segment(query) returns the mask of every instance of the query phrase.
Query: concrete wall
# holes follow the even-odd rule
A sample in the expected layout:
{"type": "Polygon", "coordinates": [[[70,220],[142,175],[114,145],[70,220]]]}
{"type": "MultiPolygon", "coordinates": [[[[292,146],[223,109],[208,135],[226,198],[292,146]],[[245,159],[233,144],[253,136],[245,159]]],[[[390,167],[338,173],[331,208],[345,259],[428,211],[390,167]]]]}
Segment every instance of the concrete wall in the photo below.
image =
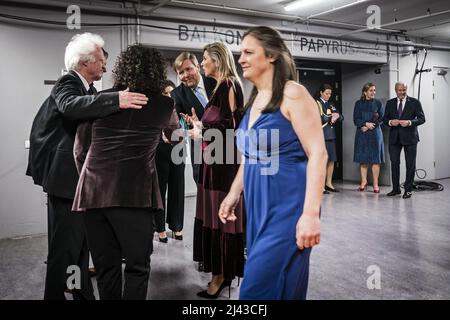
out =
{"type": "MultiPolygon", "coordinates": [[[[418,128],[420,137],[420,141],[418,145],[417,163],[416,168],[425,170],[427,174],[427,179],[435,179],[435,170],[434,163],[436,156],[437,148],[448,148],[449,144],[444,142],[449,140],[447,136],[448,128],[437,128],[435,125],[437,121],[436,117],[442,116],[436,112],[435,100],[432,95],[444,95],[449,98],[443,100],[450,101],[450,81],[446,81],[448,85],[447,90],[435,91],[433,84],[433,79],[436,75],[436,71],[422,73],[420,98],[424,111],[426,119],[426,123],[418,128]]],[[[416,55],[412,54],[408,56],[400,56],[391,60],[391,67],[390,96],[395,97],[394,85],[396,81],[402,81],[408,85],[408,95],[417,98],[418,94],[419,76],[415,76],[416,59],[416,55]]],[[[429,51],[423,68],[443,67],[450,68],[450,52],[428,50],[429,51]]],[[[419,68],[421,67],[424,56],[424,51],[418,53],[419,68]]],[[[402,167],[401,174],[402,180],[404,176],[404,170],[402,167]]],[[[449,74],[445,77],[449,80],[449,74]]]]}

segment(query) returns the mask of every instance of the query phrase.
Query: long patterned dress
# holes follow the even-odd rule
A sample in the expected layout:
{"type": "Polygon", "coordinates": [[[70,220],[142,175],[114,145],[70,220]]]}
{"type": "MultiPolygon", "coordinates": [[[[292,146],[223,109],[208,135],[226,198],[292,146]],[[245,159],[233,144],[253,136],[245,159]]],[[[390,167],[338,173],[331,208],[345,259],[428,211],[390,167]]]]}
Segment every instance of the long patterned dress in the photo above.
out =
{"type": "Polygon", "coordinates": [[[202,142],[203,162],[200,167],[197,191],[197,206],[194,227],[194,240],[193,249],[194,261],[203,262],[203,271],[218,275],[222,274],[226,280],[232,280],[235,276],[242,277],[245,260],[244,255],[244,212],[242,199],[237,207],[235,213],[237,217],[236,221],[223,224],[219,221],[218,213],[220,205],[230,189],[232,183],[239,168],[237,151],[235,143],[226,143],[226,130],[233,130],[237,128],[241,119],[239,112],[232,112],[230,108],[229,97],[230,88],[234,88],[236,107],[243,108],[243,91],[238,81],[224,80],[219,86],[207,105],[202,119],[204,140],[202,142]],[[223,159],[216,159],[216,162],[211,163],[211,156],[218,156],[219,150],[209,152],[213,146],[214,141],[206,141],[207,129],[215,129],[221,132],[223,138],[222,151],[223,159]],[[229,164],[225,160],[230,157],[230,152],[233,152],[233,163],[229,164]]]}

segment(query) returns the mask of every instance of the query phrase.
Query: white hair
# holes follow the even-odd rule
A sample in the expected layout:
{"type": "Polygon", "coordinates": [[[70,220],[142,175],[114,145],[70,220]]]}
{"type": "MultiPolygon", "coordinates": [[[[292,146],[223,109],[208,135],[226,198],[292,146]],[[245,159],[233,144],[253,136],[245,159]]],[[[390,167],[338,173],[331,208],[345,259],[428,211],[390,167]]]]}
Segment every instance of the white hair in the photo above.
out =
{"type": "Polygon", "coordinates": [[[90,61],[94,60],[94,55],[95,51],[99,48],[103,48],[104,44],[104,40],[99,35],[86,32],[82,34],[77,34],[73,36],[71,40],[68,44],[65,51],[65,66],[67,70],[76,70],[81,62],[90,61]]]}
{"type": "Polygon", "coordinates": [[[395,89],[396,89],[400,86],[405,86],[403,87],[407,88],[407,85],[403,82],[399,81],[395,83],[395,89]]]}

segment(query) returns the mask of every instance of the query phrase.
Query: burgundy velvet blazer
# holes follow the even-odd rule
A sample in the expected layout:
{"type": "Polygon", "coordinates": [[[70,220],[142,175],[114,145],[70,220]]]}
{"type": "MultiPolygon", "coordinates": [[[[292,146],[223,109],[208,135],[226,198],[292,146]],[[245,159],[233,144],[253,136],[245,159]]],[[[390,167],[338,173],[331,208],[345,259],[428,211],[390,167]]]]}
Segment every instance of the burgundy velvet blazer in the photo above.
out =
{"type": "Polygon", "coordinates": [[[74,155],[80,176],[76,190],[72,211],[83,211],[94,208],[121,207],[145,207],[163,209],[163,204],[159,189],[155,160],[156,149],[159,142],[162,130],[167,128],[174,110],[174,101],[170,98],[160,95],[148,96],[149,100],[148,104],[140,110],[127,109],[101,119],[79,125],[77,131],[74,148],[74,155]]]}

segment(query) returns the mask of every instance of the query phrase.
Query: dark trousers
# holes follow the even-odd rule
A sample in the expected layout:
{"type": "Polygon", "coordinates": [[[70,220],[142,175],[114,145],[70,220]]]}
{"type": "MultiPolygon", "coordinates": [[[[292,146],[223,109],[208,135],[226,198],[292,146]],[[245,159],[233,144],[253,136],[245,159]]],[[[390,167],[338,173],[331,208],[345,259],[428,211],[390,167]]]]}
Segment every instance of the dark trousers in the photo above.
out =
{"type": "Polygon", "coordinates": [[[65,300],[64,292],[67,288],[67,281],[71,285],[77,285],[79,282],[80,288],[74,287],[72,291],[74,299],[79,300],[94,300],[92,284],[88,274],[89,260],[89,252],[87,244],[86,234],[82,216],[71,211],[73,200],[56,197],[48,194],[48,251],[44,298],[50,300],[65,300]],[[79,280],[77,282],[78,272],[70,266],[79,266],[79,280]]]}
{"type": "Polygon", "coordinates": [[[96,269],[99,294],[101,300],[146,300],[150,268],[150,256],[153,250],[153,232],[152,228],[153,216],[152,208],[128,208],[116,207],[114,208],[92,209],[83,214],[92,258],[96,269]],[[122,257],[127,261],[124,272],[124,287],[122,295],[122,257]]]}
{"type": "Polygon", "coordinates": [[[400,186],[399,182],[400,178],[400,156],[402,148],[404,148],[405,157],[406,165],[406,178],[404,186],[406,192],[411,192],[413,187],[413,183],[416,169],[416,164],[417,144],[407,145],[394,144],[390,144],[389,149],[391,164],[392,181],[393,185],[393,190],[400,191],[400,186]]]}
{"type": "Polygon", "coordinates": [[[184,204],[185,182],[184,171],[185,173],[185,164],[183,163],[176,165],[171,160],[172,145],[165,143],[159,143],[156,154],[156,165],[158,176],[160,191],[164,204],[166,210],[158,210],[155,214],[155,225],[157,233],[165,231],[165,212],[166,211],[168,225],[171,230],[177,232],[183,230],[184,218],[184,204]],[[165,200],[166,198],[166,190],[167,192],[167,205],[165,200]]]}

